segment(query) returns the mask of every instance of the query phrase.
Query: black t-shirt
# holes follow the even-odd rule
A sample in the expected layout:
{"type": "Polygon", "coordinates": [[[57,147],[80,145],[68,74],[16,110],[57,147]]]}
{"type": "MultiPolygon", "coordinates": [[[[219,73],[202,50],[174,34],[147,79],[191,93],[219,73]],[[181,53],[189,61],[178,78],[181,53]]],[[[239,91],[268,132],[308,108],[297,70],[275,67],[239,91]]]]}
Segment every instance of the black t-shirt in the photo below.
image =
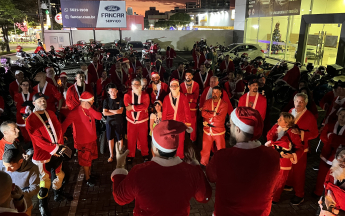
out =
{"type": "Polygon", "coordinates": [[[30,99],[28,97],[27,98],[28,94],[24,94],[25,100],[26,100],[30,99]]]}
{"type": "Polygon", "coordinates": [[[80,96],[83,92],[83,86],[77,86],[79,94],[80,96]]]}
{"type": "MultiPolygon", "coordinates": [[[[132,105],[139,105],[138,102],[138,95],[134,94],[134,104],[132,105]]],[[[134,112],[134,118],[138,117],[137,116],[137,112],[134,112]]]]}
{"type": "Polygon", "coordinates": [[[206,79],[206,77],[207,73],[201,74],[203,73],[200,73],[202,78],[203,83],[206,79]]]}
{"type": "MultiPolygon", "coordinates": [[[[53,138],[54,139],[55,139],[53,132],[49,123],[48,120],[47,116],[45,114],[44,112],[44,114],[40,114],[41,117],[49,131],[53,138]]],[[[54,142],[54,140],[52,141],[54,142]]]]}
{"type": "MultiPolygon", "coordinates": [[[[124,106],[123,99],[118,97],[115,99],[108,98],[103,101],[103,109],[112,110],[117,110],[121,108],[121,107],[124,108],[124,106]]],[[[115,121],[122,124],[123,118],[122,119],[122,114],[114,114],[116,115],[108,116],[107,117],[108,120],[113,119],[117,120],[115,121]]]]}

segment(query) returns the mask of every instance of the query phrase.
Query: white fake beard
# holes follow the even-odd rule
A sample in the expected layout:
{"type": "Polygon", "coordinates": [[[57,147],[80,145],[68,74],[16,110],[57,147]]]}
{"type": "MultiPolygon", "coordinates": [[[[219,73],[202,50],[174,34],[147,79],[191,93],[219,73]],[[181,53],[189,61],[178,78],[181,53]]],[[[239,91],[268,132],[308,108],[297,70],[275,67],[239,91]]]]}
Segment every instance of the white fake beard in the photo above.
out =
{"type": "Polygon", "coordinates": [[[173,95],[177,95],[179,93],[180,89],[179,87],[177,88],[175,89],[177,90],[170,89],[173,95]]]}
{"type": "Polygon", "coordinates": [[[335,158],[332,163],[332,167],[331,168],[332,174],[331,174],[333,177],[339,181],[343,181],[345,178],[345,169],[340,167],[339,164],[339,163],[335,158]]]}
{"type": "Polygon", "coordinates": [[[142,89],[141,87],[137,89],[133,88],[133,92],[137,95],[141,95],[142,89]]]}

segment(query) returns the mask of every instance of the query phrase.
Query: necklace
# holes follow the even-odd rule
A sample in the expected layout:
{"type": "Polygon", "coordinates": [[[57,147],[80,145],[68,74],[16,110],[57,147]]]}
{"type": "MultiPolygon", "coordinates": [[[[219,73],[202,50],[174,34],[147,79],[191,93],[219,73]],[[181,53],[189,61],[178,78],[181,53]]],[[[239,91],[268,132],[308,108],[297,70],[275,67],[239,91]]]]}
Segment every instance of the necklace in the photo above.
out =
{"type": "Polygon", "coordinates": [[[89,119],[90,124],[92,124],[92,120],[90,116],[86,114],[83,108],[81,107],[82,110],[85,116],[87,116],[89,119]]]}

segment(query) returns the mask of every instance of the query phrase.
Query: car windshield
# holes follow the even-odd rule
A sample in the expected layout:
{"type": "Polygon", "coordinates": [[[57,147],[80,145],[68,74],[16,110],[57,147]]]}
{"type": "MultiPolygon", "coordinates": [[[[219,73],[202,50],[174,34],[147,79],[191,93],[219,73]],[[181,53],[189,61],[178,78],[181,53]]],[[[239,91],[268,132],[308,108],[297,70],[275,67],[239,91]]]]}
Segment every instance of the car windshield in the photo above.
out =
{"type": "Polygon", "coordinates": [[[239,44],[231,44],[227,47],[231,50],[237,46],[239,44]]]}
{"type": "Polygon", "coordinates": [[[129,42],[128,44],[133,46],[133,48],[143,48],[143,46],[142,42],[129,42]]]}

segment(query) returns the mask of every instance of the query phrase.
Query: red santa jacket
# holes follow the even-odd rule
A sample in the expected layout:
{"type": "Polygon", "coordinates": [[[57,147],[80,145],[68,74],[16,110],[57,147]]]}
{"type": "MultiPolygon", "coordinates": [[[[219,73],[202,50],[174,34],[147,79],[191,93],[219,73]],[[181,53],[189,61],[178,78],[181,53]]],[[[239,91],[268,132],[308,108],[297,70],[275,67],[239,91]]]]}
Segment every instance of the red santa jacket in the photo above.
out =
{"type": "Polygon", "coordinates": [[[328,108],[329,107],[331,106],[335,98],[335,94],[334,90],[331,91],[325,94],[321,100],[320,100],[319,104],[322,109],[325,110],[327,104],[328,108]]]}
{"type": "Polygon", "coordinates": [[[199,88],[200,92],[203,92],[204,88],[208,87],[210,84],[210,79],[213,75],[212,71],[208,71],[210,72],[206,72],[206,80],[203,80],[200,72],[195,73],[194,77],[194,81],[198,83],[199,84],[199,88]]]}
{"type": "Polygon", "coordinates": [[[236,83],[237,82],[232,82],[228,81],[226,83],[225,81],[224,87],[227,94],[230,100],[234,95],[235,93],[236,83]]]}
{"type": "Polygon", "coordinates": [[[63,134],[61,129],[61,125],[56,116],[55,113],[49,110],[46,110],[45,113],[48,119],[52,133],[47,129],[46,124],[41,117],[37,112],[32,113],[26,120],[26,128],[31,139],[33,145],[34,151],[33,159],[32,160],[35,164],[40,163],[48,163],[52,155],[55,154],[58,149],[58,144],[64,144],[63,138],[63,134]]]}
{"type": "Polygon", "coordinates": [[[282,130],[282,131],[278,133],[278,124],[276,124],[268,131],[267,136],[267,140],[270,141],[270,146],[274,147],[274,148],[278,149],[278,153],[281,150],[291,154],[295,157],[290,159],[286,158],[280,158],[280,169],[283,170],[291,170],[292,166],[292,163],[295,164],[299,161],[298,160],[302,155],[304,151],[300,136],[295,134],[291,132],[291,129],[285,130],[287,131],[282,130]]]}
{"type": "Polygon", "coordinates": [[[214,216],[242,216],[247,215],[254,216],[268,216],[271,211],[272,196],[276,180],[278,176],[280,168],[279,163],[280,158],[276,150],[263,146],[258,142],[251,142],[247,143],[237,143],[235,147],[218,150],[212,158],[206,168],[206,174],[209,181],[216,184],[215,202],[214,211],[214,216]],[[235,196],[229,196],[229,194],[235,194],[235,196]]]}
{"type": "Polygon", "coordinates": [[[57,79],[59,78],[56,77],[54,78],[55,82],[55,84],[53,80],[54,79],[52,79],[48,77],[46,77],[46,81],[56,87],[57,87],[57,79]]]}
{"type": "Polygon", "coordinates": [[[299,68],[295,66],[286,73],[283,79],[288,84],[293,88],[296,89],[298,89],[299,85],[300,76],[300,72],[299,68]]]}
{"type": "Polygon", "coordinates": [[[18,94],[19,87],[19,83],[16,79],[15,81],[11,82],[9,86],[9,91],[10,95],[12,98],[13,100],[14,98],[14,96],[17,92],[18,94]]]}
{"type": "Polygon", "coordinates": [[[194,70],[199,69],[201,64],[205,62],[206,60],[205,56],[202,54],[201,53],[198,57],[194,52],[193,55],[193,59],[195,63],[193,70],[194,68],[194,70]]]}
{"type": "Polygon", "coordinates": [[[174,120],[182,122],[188,125],[191,125],[191,117],[190,113],[189,104],[187,97],[183,94],[180,93],[178,97],[177,98],[176,106],[173,105],[172,96],[170,92],[165,98],[163,102],[163,107],[162,120],[174,120]]]}
{"type": "Polygon", "coordinates": [[[130,63],[130,68],[132,68],[134,73],[136,73],[136,68],[138,67],[142,67],[142,64],[139,62],[141,61],[135,60],[135,63],[130,62],[129,65],[130,63]]]}
{"type": "Polygon", "coordinates": [[[181,83],[180,88],[180,92],[181,92],[186,96],[189,103],[189,107],[191,112],[191,115],[195,115],[195,111],[196,112],[198,108],[199,92],[199,86],[197,82],[193,81],[192,82],[192,91],[190,92],[188,92],[186,84],[186,82],[181,83]]]}
{"type": "Polygon", "coordinates": [[[135,207],[133,211],[134,216],[171,215],[188,216],[190,212],[190,200],[193,196],[197,202],[205,203],[209,201],[212,194],[212,190],[200,167],[183,162],[180,158],[176,157],[172,159],[166,160],[154,156],[153,160],[146,163],[135,165],[127,176],[127,171],[123,169],[116,169],[113,173],[112,177],[113,185],[113,194],[115,202],[120,205],[124,205],[130,203],[135,199],[135,207]]]}
{"type": "Polygon", "coordinates": [[[88,67],[88,84],[94,83],[94,85],[97,81],[100,76],[101,78],[101,75],[104,70],[102,65],[101,64],[97,64],[97,69],[93,63],[91,63],[88,67]]]}
{"type": "Polygon", "coordinates": [[[325,124],[330,123],[334,123],[336,122],[338,118],[337,117],[337,111],[341,108],[345,108],[345,97],[341,99],[339,96],[335,98],[334,99],[331,105],[327,111],[326,114],[326,118],[324,122],[325,124]]]}
{"type": "Polygon", "coordinates": [[[345,211],[345,190],[336,185],[337,182],[339,182],[338,180],[334,178],[332,174],[332,170],[330,170],[327,175],[325,179],[324,185],[325,189],[325,194],[327,194],[331,193],[333,196],[334,201],[336,202],[335,207],[336,209],[345,211]]]}
{"type": "MultiPolygon", "coordinates": [[[[0,96],[0,110],[3,112],[5,108],[5,106],[4,101],[2,96],[0,96]]],[[[1,115],[0,114],[0,116],[1,116],[1,115]]]]}
{"type": "Polygon", "coordinates": [[[107,79],[103,81],[102,78],[99,78],[97,81],[96,90],[97,88],[97,95],[104,99],[104,95],[106,95],[105,90],[106,92],[106,87],[110,82],[111,84],[111,82],[110,78],[107,78],[107,79]]]}
{"type": "Polygon", "coordinates": [[[228,110],[228,105],[225,101],[221,99],[216,103],[212,100],[214,99],[210,99],[205,101],[205,103],[202,108],[202,116],[204,119],[204,127],[203,129],[204,133],[210,136],[214,136],[221,135],[225,134],[226,131],[225,126],[225,121],[228,110]],[[216,111],[214,112],[208,112],[210,111],[216,111]]]}
{"type": "Polygon", "coordinates": [[[296,117],[296,113],[295,108],[294,108],[289,111],[295,118],[295,123],[299,128],[302,131],[300,136],[303,144],[304,149],[304,153],[308,151],[309,144],[309,140],[315,139],[318,135],[318,129],[317,122],[314,116],[309,110],[305,109],[300,115],[296,117]]]}
{"type": "Polygon", "coordinates": [[[172,59],[176,58],[176,53],[174,49],[172,48],[171,47],[169,52],[167,49],[166,54],[166,59],[172,59]]]}
{"type": "Polygon", "coordinates": [[[39,84],[33,87],[33,95],[40,92],[49,97],[47,100],[47,110],[50,110],[54,112],[56,111],[56,108],[55,103],[60,100],[64,98],[63,97],[56,87],[46,81],[45,85],[42,92],[40,91],[39,84]]]}
{"type": "Polygon", "coordinates": [[[267,104],[267,99],[259,93],[257,93],[257,96],[249,96],[249,92],[240,97],[238,104],[238,107],[251,107],[254,109],[258,110],[263,120],[265,120],[267,104]]]}
{"type": "Polygon", "coordinates": [[[177,70],[174,70],[171,75],[170,80],[175,79],[179,80],[180,83],[184,81],[185,79],[185,74],[184,70],[181,77],[180,74],[177,70]]]}
{"type": "Polygon", "coordinates": [[[226,60],[222,61],[222,62],[220,66],[220,71],[222,74],[225,69],[226,71],[226,73],[233,72],[235,71],[235,67],[233,61],[231,60],[230,59],[227,63],[226,60]]]}
{"type": "MultiPolygon", "coordinates": [[[[224,100],[228,105],[228,110],[227,112],[229,116],[233,110],[233,108],[228,95],[225,90],[222,89],[222,98],[221,96],[222,100],[224,100]]],[[[203,107],[206,100],[207,100],[206,98],[210,90],[211,91],[212,91],[210,86],[209,86],[205,88],[201,96],[200,97],[200,102],[199,106],[202,107],[203,107]]],[[[212,94],[212,92],[209,93],[212,94]]]]}
{"type": "Polygon", "coordinates": [[[338,133],[338,129],[339,125],[338,121],[335,123],[329,123],[325,125],[320,135],[320,138],[324,144],[322,151],[320,156],[323,161],[330,165],[332,165],[332,161],[334,160],[336,152],[340,145],[345,146],[345,135],[344,130],[345,132],[345,126],[342,127],[338,133]]]}
{"type": "Polygon", "coordinates": [[[25,127],[25,123],[20,112],[20,111],[23,107],[22,104],[27,101],[32,101],[33,93],[28,93],[27,97],[26,99],[23,93],[16,93],[14,97],[14,101],[16,102],[16,107],[17,111],[16,116],[17,125],[20,127],[25,127]]]}
{"type": "Polygon", "coordinates": [[[148,109],[150,102],[150,98],[147,92],[142,92],[140,96],[138,96],[138,105],[134,105],[135,101],[134,100],[134,93],[135,92],[131,91],[124,95],[124,104],[126,108],[128,105],[132,105],[133,109],[129,111],[126,110],[126,117],[127,121],[133,124],[139,124],[148,121],[149,118],[148,109]],[[137,114],[137,116],[134,115],[135,111],[137,114]]]}
{"type": "Polygon", "coordinates": [[[150,103],[152,104],[157,100],[163,101],[166,95],[168,95],[169,91],[170,91],[168,85],[165,83],[161,81],[160,84],[161,82],[161,88],[157,99],[157,96],[153,90],[153,86],[152,82],[147,88],[147,91],[146,91],[150,96],[150,103]]]}
{"type": "MultiPolygon", "coordinates": [[[[66,105],[68,106],[69,110],[73,110],[74,109],[78,106],[80,105],[80,99],[79,101],[80,95],[79,91],[78,93],[77,83],[74,83],[74,85],[70,86],[67,91],[66,96],[66,105]]],[[[86,84],[84,84],[83,90],[88,92],[93,93],[92,87],[90,85],[86,84]]]]}
{"type": "Polygon", "coordinates": [[[110,77],[112,81],[119,89],[120,91],[122,87],[122,85],[126,85],[128,82],[128,77],[126,73],[125,73],[123,69],[122,68],[122,72],[120,76],[116,70],[116,66],[114,65],[113,65],[110,70],[109,75],[110,73],[110,77]]]}
{"type": "Polygon", "coordinates": [[[241,79],[239,80],[238,81],[237,79],[235,88],[234,93],[237,94],[241,94],[241,96],[244,92],[245,88],[245,84],[243,80],[241,79]]]}
{"type": "Polygon", "coordinates": [[[96,140],[97,139],[96,128],[95,119],[100,120],[102,119],[102,114],[99,112],[95,111],[92,107],[88,109],[84,109],[80,106],[78,106],[78,107],[71,111],[68,115],[64,122],[62,124],[62,133],[64,134],[66,131],[69,125],[73,124],[73,136],[75,144],[83,144],[92,142],[96,140]]]}

